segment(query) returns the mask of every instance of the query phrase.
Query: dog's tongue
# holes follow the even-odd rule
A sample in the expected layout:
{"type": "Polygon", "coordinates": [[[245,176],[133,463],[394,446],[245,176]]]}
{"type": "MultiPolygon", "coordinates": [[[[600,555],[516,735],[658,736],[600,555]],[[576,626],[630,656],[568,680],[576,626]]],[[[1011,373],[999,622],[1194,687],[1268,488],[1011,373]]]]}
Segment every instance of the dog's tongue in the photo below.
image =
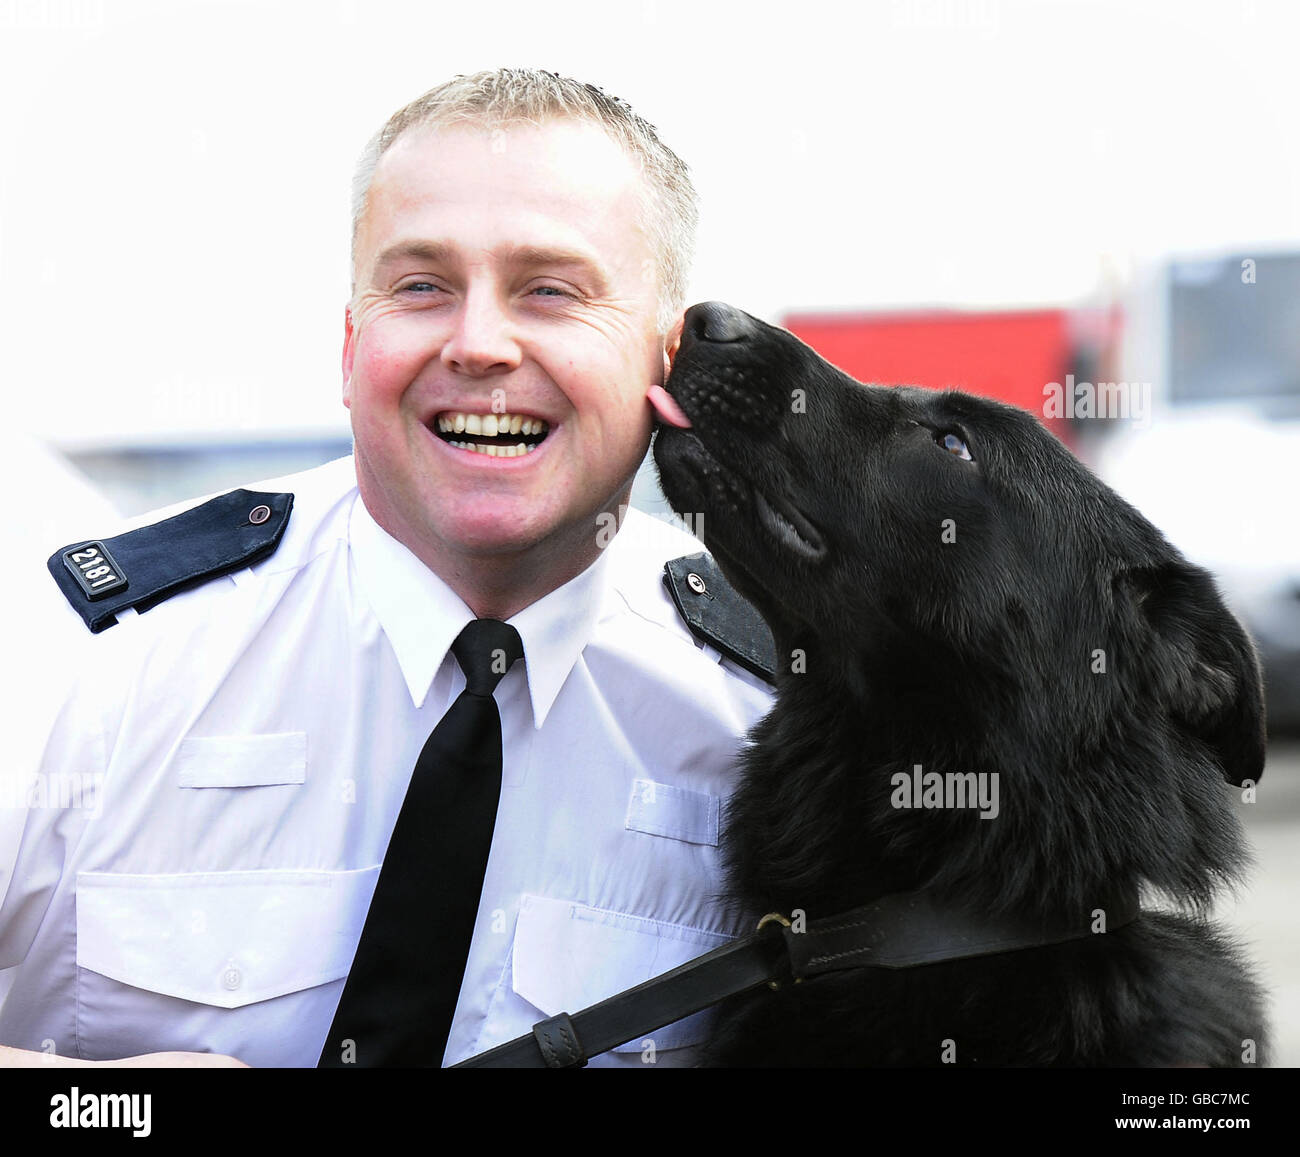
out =
{"type": "Polygon", "coordinates": [[[653,385],[648,392],[647,397],[660,419],[667,424],[679,428],[685,429],[690,428],[692,424],[679,405],[663,387],[658,385],[653,385]]]}

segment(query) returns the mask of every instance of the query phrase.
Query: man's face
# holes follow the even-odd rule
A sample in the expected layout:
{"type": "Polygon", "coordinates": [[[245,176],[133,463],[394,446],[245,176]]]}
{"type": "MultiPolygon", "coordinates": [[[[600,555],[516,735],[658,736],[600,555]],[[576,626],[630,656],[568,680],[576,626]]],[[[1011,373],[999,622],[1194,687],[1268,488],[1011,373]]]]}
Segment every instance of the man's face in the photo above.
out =
{"type": "Polygon", "coordinates": [[[416,129],[401,136],[380,160],[357,238],[356,291],[347,322],[343,398],[351,413],[360,491],[377,522],[446,578],[473,558],[529,553],[538,564],[583,553],[580,569],[594,558],[598,513],[617,509],[645,452],[652,424],[646,389],[665,378],[666,352],[655,327],[657,283],[652,251],[639,225],[641,177],[623,150],[594,125],[556,121],[540,127],[416,129]],[[489,417],[519,433],[476,436],[455,428],[467,417],[469,431],[489,417]]]}

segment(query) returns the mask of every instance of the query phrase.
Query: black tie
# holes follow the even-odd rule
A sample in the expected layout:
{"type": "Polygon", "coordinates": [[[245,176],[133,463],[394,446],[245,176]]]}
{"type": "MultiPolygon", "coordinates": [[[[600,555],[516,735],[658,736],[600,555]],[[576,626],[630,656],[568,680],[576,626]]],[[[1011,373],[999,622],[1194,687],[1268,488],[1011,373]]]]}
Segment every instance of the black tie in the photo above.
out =
{"type": "Polygon", "coordinates": [[[470,948],[499,800],[502,762],[500,716],[492,692],[511,665],[524,654],[516,629],[491,618],[469,622],[451,647],[466,677],[466,688],[437,725],[420,752],[382,867],[350,972],[319,1062],[320,1067],[441,1066],[470,948]]]}

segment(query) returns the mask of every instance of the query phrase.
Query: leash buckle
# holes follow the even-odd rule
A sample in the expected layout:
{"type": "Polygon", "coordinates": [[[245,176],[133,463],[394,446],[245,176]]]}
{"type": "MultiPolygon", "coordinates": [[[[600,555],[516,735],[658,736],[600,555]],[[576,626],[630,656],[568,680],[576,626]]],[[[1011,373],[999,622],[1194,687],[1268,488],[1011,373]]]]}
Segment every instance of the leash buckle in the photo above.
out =
{"type": "Polygon", "coordinates": [[[562,1012],[534,1025],[532,1033],[547,1068],[585,1068],[588,1059],[577,1033],[568,1015],[562,1012]]]}
{"type": "MultiPolygon", "coordinates": [[[[776,923],[787,929],[792,927],[791,921],[780,912],[769,912],[760,919],[756,927],[756,932],[762,931],[764,927],[771,923],[776,923]]],[[[779,991],[781,987],[781,981],[771,980],[766,983],[772,991],[779,991]]],[[[797,984],[802,982],[802,978],[796,978],[793,983],[797,984]]]]}

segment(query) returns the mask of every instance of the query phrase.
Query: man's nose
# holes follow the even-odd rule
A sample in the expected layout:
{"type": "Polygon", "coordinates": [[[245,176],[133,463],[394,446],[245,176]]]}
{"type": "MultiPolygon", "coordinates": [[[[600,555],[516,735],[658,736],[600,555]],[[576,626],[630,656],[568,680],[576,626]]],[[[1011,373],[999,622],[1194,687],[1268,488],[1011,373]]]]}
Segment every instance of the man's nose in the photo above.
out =
{"type": "Polygon", "coordinates": [[[521,363],[521,353],[508,313],[502,306],[494,290],[485,287],[468,291],[456,311],[453,330],[442,348],[441,358],[445,366],[472,377],[511,371],[521,363]]]}

